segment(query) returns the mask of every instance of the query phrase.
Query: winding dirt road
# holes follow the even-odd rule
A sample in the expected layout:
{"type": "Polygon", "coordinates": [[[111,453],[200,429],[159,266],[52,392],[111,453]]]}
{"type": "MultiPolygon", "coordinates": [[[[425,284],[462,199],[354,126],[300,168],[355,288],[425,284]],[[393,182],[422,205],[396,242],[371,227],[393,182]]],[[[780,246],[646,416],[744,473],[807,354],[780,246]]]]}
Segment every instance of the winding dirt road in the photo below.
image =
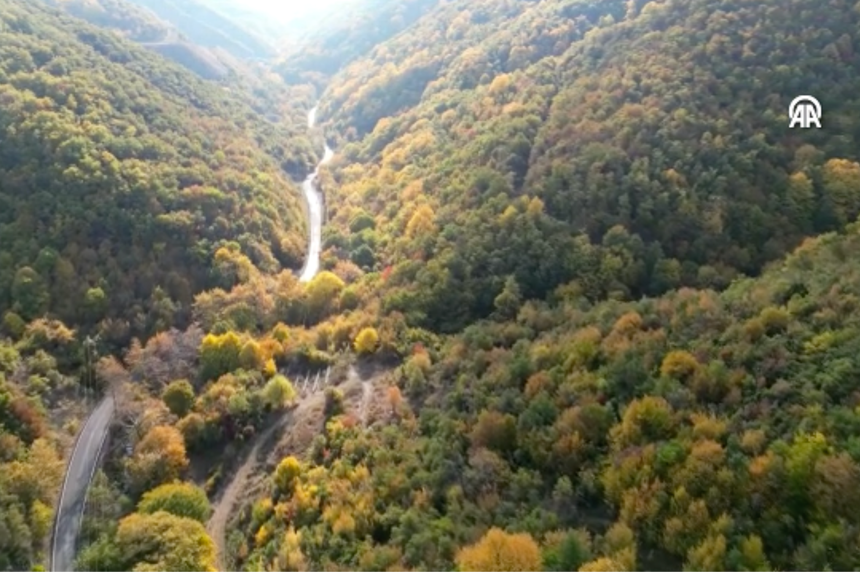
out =
{"type": "Polygon", "coordinates": [[[207,531],[217,546],[218,570],[225,570],[226,534],[228,525],[237,501],[241,496],[254,468],[258,465],[260,449],[272,436],[275,431],[283,428],[286,422],[293,413],[287,410],[272,426],[255,438],[255,443],[239,468],[232,476],[230,482],[214,506],[214,510],[207,524],[207,531]]]}

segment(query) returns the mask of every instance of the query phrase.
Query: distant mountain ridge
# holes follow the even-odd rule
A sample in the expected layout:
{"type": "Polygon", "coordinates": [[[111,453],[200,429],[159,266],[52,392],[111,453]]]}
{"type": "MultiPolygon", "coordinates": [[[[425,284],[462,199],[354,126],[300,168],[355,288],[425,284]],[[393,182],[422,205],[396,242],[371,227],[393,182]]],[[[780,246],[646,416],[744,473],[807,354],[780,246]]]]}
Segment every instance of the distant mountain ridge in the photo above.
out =
{"type": "Polygon", "coordinates": [[[129,0],[135,4],[151,11],[163,20],[174,26],[192,42],[208,48],[222,48],[234,56],[245,59],[266,59],[274,57],[277,53],[276,49],[263,38],[247,29],[236,21],[202,1],[194,0],[129,0]]]}
{"type": "Polygon", "coordinates": [[[149,11],[141,8],[125,0],[44,0],[50,5],[57,7],[74,16],[85,20],[95,25],[119,31],[124,37],[139,43],[154,42],[160,42],[175,32],[170,25],[158,18],[149,11]]]}
{"type": "Polygon", "coordinates": [[[315,9],[312,5],[291,7],[288,16],[278,14],[259,6],[259,2],[242,2],[235,0],[200,0],[210,8],[262,38],[279,51],[283,45],[293,44],[310,29],[315,28],[320,22],[322,16],[313,16],[315,9]]]}
{"type": "MultiPolygon", "coordinates": [[[[232,16],[223,14],[203,2],[175,2],[171,0],[44,0],[49,4],[98,26],[112,30],[182,65],[204,79],[223,79],[238,69],[243,60],[263,60],[273,57],[276,51],[266,40],[233,21],[232,16]]],[[[222,3],[213,4],[218,7],[226,4],[222,3]]]]}
{"type": "Polygon", "coordinates": [[[292,51],[287,54],[276,69],[290,83],[304,83],[310,80],[322,84],[329,77],[356,59],[367,56],[375,47],[396,36],[441,4],[441,0],[368,0],[354,4],[330,16],[324,29],[314,30],[292,51]]]}

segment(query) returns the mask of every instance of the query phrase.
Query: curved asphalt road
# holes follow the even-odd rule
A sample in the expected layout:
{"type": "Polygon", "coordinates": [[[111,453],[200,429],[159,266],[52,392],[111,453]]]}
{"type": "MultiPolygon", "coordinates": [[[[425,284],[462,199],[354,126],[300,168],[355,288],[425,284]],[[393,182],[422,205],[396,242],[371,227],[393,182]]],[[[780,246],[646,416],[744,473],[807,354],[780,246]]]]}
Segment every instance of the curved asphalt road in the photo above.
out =
{"type": "MultiPolygon", "coordinates": [[[[313,173],[306,178],[302,185],[302,190],[308,207],[309,227],[310,236],[307,257],[300,278],[300,282],[308,282],[317,274],[320,264],[320,257],[322,244],[321,240],[323,217],[323,203],[321,193],[317,190],[316,185],[321,166],[330,161],[334,154],[332,149],[325,145],[323,157],[313,173]]],[[[308,127],[313,129],[316,119],[317,108],[316,106],[308,113],[308,127]]]]}
{"type": "Polygon", "coordinates": [[[114,399],[109,395],[103,399],[91,414],[76,440],[67,469],[55,518],[51,557],[51,569],[55,572],[73,572],[76,554],[75,545],[81,526],[88,488],[98,465],[98,459],[109,430],[110,424],[114,411],[114,399]]]}

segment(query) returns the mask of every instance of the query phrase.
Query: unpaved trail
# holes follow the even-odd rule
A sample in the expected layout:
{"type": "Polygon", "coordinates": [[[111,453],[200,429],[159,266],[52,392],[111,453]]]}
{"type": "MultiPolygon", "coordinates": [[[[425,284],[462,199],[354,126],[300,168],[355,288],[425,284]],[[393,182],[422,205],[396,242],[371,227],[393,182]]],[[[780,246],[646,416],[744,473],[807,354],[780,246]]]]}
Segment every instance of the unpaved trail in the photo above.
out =
{"type": "MultiPolygon", "coordinates": [[[[238,504],[249,497],[260,492],[268,474],[282,458],[288,455],[300,455],[310,447],[314,437],[324,430],[325,416],[323,412],[325,404],[323,388],[340,384],[330,383],[299,398],[296,406],[282,414],[270,427],[256,437],[252,447],[246,455],[237,471],[229,477],[230,481],[217,501],[213,503],[214,511],[207,524],[207,530],[215,543],[218,551],[218,570],[227,570],[227,528],[238,504]],[[274,436],[278,430],[282,434],[274,436]]],[[[374,395],[374,378],[363,379],[354,366],[350,366],[346,376],[348,383],[361,384],[361,396],[358,406],[358,415],[363,427],[367,427],[374,395]]]]}
{"type": "Polygon", "coordinates": [[[352,383],[361,382],[362,393],[358,408],[358,414],[359,420],[363,427],[367,427],[368,414],[373,394],[373,382],[372,378],[367,379],[363,379],[353,364],[350,364],[347,374],[347,380],[352,383]]]}
{"type": "Polygon", "coordinates": [[[246,484],[254,469],[261,462],[258,458],[262,446],[269,441],[275,431],[283,428],[292,414],[292,409],[284,413],[265,431],[257,436],[254,444],[239,468],[230,479],[227,487],[214,505],[214,510],[207,524],[207,530],[216,545],[218,570],[226,570],[226,536],[227,526],[236,504],[245,489],[246,484]]]}
{"type": "Polygon", "coordinates": [[[362,397],[360,407],[360,418],[363,427],[367,428],[368,413],[373,393],[373,385],[372,380],[362,380],[362,397]]]}

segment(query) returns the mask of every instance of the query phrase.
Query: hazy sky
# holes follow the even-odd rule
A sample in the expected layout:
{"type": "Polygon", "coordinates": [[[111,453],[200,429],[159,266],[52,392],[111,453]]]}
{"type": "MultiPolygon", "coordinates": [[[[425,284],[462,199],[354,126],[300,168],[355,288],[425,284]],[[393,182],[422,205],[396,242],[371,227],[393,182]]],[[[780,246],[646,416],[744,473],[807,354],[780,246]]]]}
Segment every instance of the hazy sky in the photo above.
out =
{"type": "Polygon", "coordinates": [[[304,16],[315,13],[319,13],[336,9],[340,6],[342,6],[350,3],[355,0],[242,0],[242,4],[270,15],[282,21],[291,19],[291,17],[304,16]]]}

